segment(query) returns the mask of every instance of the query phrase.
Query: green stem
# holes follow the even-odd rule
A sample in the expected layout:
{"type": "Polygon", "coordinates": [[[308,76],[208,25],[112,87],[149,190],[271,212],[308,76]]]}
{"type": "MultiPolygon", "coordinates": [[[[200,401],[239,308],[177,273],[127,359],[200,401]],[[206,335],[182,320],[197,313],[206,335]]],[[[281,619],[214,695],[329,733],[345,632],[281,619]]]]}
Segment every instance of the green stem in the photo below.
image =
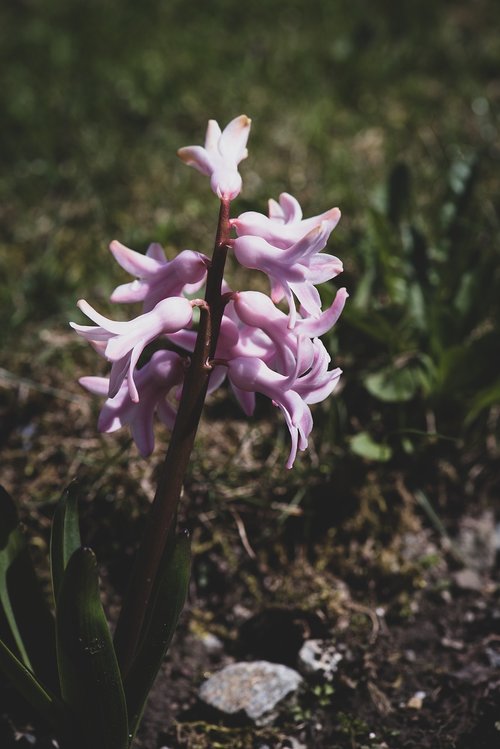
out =
{"type": "Polygon", "coordinates": [[[230,201],[221,201],[218,226],[211,265],[208,271],[205,299],[209,310],[201,308],[198,334],[190,365],[187,371],[176,420],[152,505],[147,520],[141,544],[138,550],[128,592],[123,604],[115,635],[115,648],[123,677],[128,672],[138,646],[145,614],[155,583],[156,577],[170,531],[174,522],[184,480],[206,396],[210,374],[206,361],[214,356],[225,304],[221,290],[224,270],[230,235],[229,215],[230,201]]]}

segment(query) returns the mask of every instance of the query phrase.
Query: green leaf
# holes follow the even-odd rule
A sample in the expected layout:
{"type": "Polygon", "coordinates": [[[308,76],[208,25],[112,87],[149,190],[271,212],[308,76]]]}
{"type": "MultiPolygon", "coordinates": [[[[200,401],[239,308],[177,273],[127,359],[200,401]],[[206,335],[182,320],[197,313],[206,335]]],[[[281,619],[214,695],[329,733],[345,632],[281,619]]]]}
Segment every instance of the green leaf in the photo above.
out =
{"type": "Polygon", "coordinates": [[[369,393],[379,400],[386,402],[405,402],[410,400],[415,396],[420,385],[420,378],[413,366],[406,364],[405,366],[398,368],[394,365],[385,368],[377,372],[367,375],[363,378],[363,382],[369,393]]]}
{"type": "Polygon", "coordinates": [[[191,562],[189,533],[185,532],[174,538],[174,548],[167,553],[162,572],[146,619],[140,644],[135,659],[125,680],[125,689],[130,719],[130,734],[135,734],[148,696],[171,640],[186,598],[189,583],[191,562]]]}
{"type": "Polygon", "coordinates": [[[101,749],[126,749],[128,745],[128,725],[125,699],[122,682],[109,630],[100,600],[98,574],[95,556],[89,548],[79,548],[72,555],[67,565],[58,595],[57,618],[57,648],[62,697],[72,710],[77,720],[77,731],[84,749],[95,747],[101,749]]]}
{"type": "Polygon", "coordinates": [[[350,439],[350,447],[352,452],[366,459],[381,462],[387,462],[392,456],[392,450],[389,445],[376,443],[371,436],[366,432],[362,432],[350,439]]]}
{"type": "Polygon", "coordinates": [[[18,527],[19,523],[17,509],[12,499],[6,490],[0,484],[0,550],[3,550],[7,546],[11,532],[18,527]]]}
{"type": "Polygon", "coordinates": [[[24,540],[18,528],[19,523],[15,509],[11,499],[3,487],[0,494],[0,514],[2,530],[2,545],[0,549],[0,603],[16,646],[22,661],[27,668],[32,669],[30,660],[18,627],[9,591],[8,574],[14,562],[25,547],[24,540]]]}
{"type": "Polygon", "coordinates": [[[500,379],[497,379],[492,385],[479,391],[473,399],[470,407],[465,419],[465,425],[469,426],[482,411],[500,403],[500,379]]]}
{"type": "Polygon", "coordinates": [[[25,537],[18,520],[16,507],[12,499],[4,489],[0,487],[0,609],[8,625],[14,650],[25,666],[33,672],[55,692],[58,687],[56,661],[54,621],[37,579],[25,537]]]}
{"type": "Polygon", "coordinates": [[[40,715],[57,729],[60,730],[65,720],[65,709],[62,703],[44,687],[4,643],[0,639],[0,668],[16,688],[40,715]]]}
{"type": "Polygon", "coordinates": [[[77,482],[72,482],[65,491],[58,504],[53,517],[50,545],[50,562],[52,585],[55,603],[57,604],[57,599],[64,571],[74,551],[81,546],[78,512],[78,499],[77,495],[78,487],[77,482]]]}
{"type": "Polygon", "coordinates": [[[372,309],[369,314],[362,310],[355,307],[350,307],[345,310],[344,316],[347,322],[355,328],[363,332],[373,340],[382,344],[385,349],[390,348],[398,334],[394,327],[385,319],[383,315],[372,309]]]}

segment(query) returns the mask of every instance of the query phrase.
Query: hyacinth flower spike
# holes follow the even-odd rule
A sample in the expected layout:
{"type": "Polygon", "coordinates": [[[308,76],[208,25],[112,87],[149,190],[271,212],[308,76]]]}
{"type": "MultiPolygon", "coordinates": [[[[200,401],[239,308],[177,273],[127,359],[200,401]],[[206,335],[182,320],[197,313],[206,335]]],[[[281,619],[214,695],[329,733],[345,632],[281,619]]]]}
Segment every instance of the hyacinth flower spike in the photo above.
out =
{"type": "Polygon", "coordinates": [[[176,410],[172,404],[167,401],[166,397],[171,390],[182,383],[185,370],[185,360],[174,351],[157,351],[152,356],[149,362],[137,372],[135,378],[139,399],[138,403],[132,400],[127,384],[123,382],[114,398],[108,398],[109,378],[92,376],[80,378],[79,383],[91,393],[107,398],[101,410],[98,421],[99,432],[110,433],[124,426],[129,426],[135,443],[143,457],[149,456],[154,448],[153,418],[155,411],[163,423],[171,430],[175,422],[176,410]]]}
{"type": "Polygon", "coordinates": [[[279,198],[279,202],[269,199],[269,216],[253,211],[243,213],[237,218],[230,221],[239,236],[249,235],[261,237],[276,247],[285,249],[299,240],[320,224],[326,221],[331,227],[332,232],[341,218],[341,211],[335,207],[317,216],[304,219],[300,205],[296,199],[287,193],[282,193],[279,198]]]}
{"type": "Polygon", "coordinates": [[[110,250],[121,267],[138,280],[118,286],[111,295],[111,301],[125,303],[144,302],[144,312],[150,311],[161,300],[171,296],[180,296],[183,292],[190,293],[198,290],[205,280],[209,259],[201,253],[185,249],[172,260],[168,261],[160,244],[154,243],[150,245],[145,255],[130,249],[115,240],[110,245],[110,250]]]}
{"type": "Polygon", "coordinates": [[[115,371],[112,375],[109,396],[114,398],[126,376],[131,398],[135,403],[140,399],[134,379],[134,371],[140,356],[147,344],[160,335],[176,332],[192,323],[192,306],[203,306],[204,302],[198,300],[190,301],[182,297],[171,297],[161,301],[149,312],[143,314],[128,322],[113,321],[100,314],[84,300],[78,301],[78,308],[98,325],[96,326],[84,326],[73,323],[70,324],[78,333],[91,342],[107,340],[104,352],[105,357],[116,364],[115,371]]]}
{"type": "Polygon", "coordinates": [[[230,122],[222,132],[216,120],[210,120],[207,127],[205,143],[204,147],[198,146],[190,146],[179,149],[177,153],[181,160],[209,177],[212,191],[222,200],[232,200],[240,193],[242,185],[241,177],[238,171],[238,164],[249,155],[246,146],[250,130],[251,120],[245,115],[241,115],[230,122]]]}

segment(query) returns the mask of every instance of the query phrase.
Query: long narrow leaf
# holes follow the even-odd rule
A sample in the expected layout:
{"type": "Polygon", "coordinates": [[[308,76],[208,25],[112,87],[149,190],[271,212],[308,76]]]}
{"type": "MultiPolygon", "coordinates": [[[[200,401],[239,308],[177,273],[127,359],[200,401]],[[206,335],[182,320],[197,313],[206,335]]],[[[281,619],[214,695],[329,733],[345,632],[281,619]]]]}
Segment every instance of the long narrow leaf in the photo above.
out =
{"type": "Polygon", "coordinates": [[[81,546],[81,540],[79,526],[77,495],[78,485],[74,481],[65,491],[59,502],[53,517],[50,546],[50,565],[54,600],[57,605],[57,598],[65,569],[74,551],[81,546]]]}
{"type": "Polygon", "coordinates": [[[125,749],[128,745],[128,727],[126,705],[122,682],[109,630],[101,604],[96,559],[91,549],[79,548],[72,555],[67,565],[59,591],[56,620],[58,661],[62,696],[74,713],[77,723],[74,743],[88,749],[125,749]]]}
{"type": "Polygon", "coordinates": [[[0,608],[7,623],[13,643],[16,653],[27,668],[36,673],[39,679],[54,691],[58,688],[56,661],[54,622],[36,575],[24,534],[18,520],[14,502],[5,490],[0,487],[0,608]]]}
{"type": "Polygon", "coordinates": [[[24,542],[20,533],[16,527],[8,534],[4,548],[0,549],[0,605],[3,610],[7,623],[22,661],[27,668],[33,669],[17,623],[9,592],[8,577],[8,572],[15,560],[24,548],[24,542]]]}
{"type": "Polygon", "coordinates": [[[162,572],[146,622],[139,648],[131,668],[125,680],[125,690],[129,715],[129,726],[131,737],[135,734],[149,693],[170,643],[186,598],[189,582],[191,561],[189,533],[184,532],[175,539],[173,550],[167,553],[162,572]]]}
{"type": "Polygon", "coordinates": [[[64,706],[49,690],[45,688],[4,643],[0,639],[0,668],[16,688],[40,715],[57,730],[61,730],[64,719],[64,706]]]}

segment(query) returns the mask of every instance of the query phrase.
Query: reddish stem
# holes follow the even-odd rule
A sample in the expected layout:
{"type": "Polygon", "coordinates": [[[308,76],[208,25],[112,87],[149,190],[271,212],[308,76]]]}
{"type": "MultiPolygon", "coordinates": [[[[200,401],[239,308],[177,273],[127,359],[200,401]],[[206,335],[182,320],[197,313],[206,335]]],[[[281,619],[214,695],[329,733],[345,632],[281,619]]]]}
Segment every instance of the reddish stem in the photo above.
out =
{"type": "Polygon", "coordinates": [[[141,544],[138,550],[127,595],[123,604],[115,635],[115,646],[123,677],[127,673],[134,657],[140,637],[146,611],[153,589],[170,530],[174,521],[185,475],[191,454],[205,399],[211,370],[205,366],[208,360],[214,356],[222,318],[226,301],[221,292],[224,268],[230,237],[229,213],[230,201],[221,201],[218,225],[212,261],[208,271],[205,298],[209,310],[200,309],[200,323],[194,351],[186,375],[176,420],[152,505],[149,512],[141,544]]]}

